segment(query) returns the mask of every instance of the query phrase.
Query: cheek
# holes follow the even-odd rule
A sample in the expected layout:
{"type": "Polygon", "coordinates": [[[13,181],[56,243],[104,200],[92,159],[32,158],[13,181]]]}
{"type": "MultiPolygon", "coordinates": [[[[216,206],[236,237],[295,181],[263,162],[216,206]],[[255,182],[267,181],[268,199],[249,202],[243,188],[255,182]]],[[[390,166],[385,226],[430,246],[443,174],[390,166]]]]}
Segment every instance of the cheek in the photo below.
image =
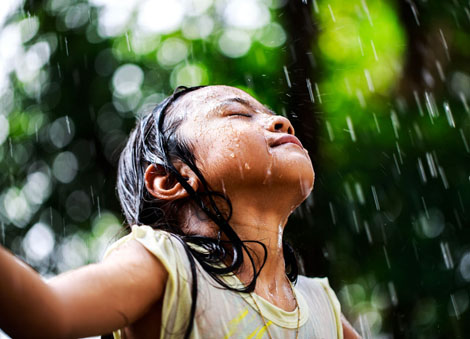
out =
{"type": "Polygon", "coordinates": [[[198,167],[206,178],[208,182],[213,184],[222,180],[226,182],[248,182],[252,180],[259,180],[265,176],[270,164],[272,157],[268,151],[266,141],[263,135],[255,131],[237,130],[229,126],[217,130],[217,131],[205,133],[195,144],[195,154],[197,158],[198,167]],[[261,178],[255,178],[257,176],[261,178]]]}

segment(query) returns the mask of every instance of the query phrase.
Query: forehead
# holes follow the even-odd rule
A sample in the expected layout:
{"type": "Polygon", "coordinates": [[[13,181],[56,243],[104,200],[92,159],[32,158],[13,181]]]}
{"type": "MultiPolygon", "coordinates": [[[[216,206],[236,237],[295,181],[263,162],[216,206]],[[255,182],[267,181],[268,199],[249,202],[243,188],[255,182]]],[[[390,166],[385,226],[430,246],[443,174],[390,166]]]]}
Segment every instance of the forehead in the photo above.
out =
{"type": "Polygon", "coordinates": [[[248,103],[255,109],[266,110],[266,108],[254,98],[244,91],[234,87],[220,85],[218,86],[208,86],[189,93],[183,96],[177,103],[175,111],[179,113],[173,112],[178,115],[183,114],[185,118],[207,117],[216,110],[222,103],[235,103],[237,98],[248,103]]]}

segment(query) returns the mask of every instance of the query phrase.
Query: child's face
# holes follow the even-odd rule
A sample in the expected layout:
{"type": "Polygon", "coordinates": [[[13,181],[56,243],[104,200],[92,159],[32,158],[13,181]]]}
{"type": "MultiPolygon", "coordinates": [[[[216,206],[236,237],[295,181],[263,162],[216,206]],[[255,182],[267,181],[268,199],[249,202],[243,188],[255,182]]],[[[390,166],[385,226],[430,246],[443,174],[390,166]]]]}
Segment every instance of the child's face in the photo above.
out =
{"type": "Polygon", "coordinates": [[[183,97],[177,110],[172,114],[185,114],[184,120],[177,133],[191,144],[199,168],[213,190],[224,191],[232,198],[233,193],[252,192],[257,189],[265,191],[266,188],[274,189],[273,193],[286,193],[290,189],[297,190],[299,203],[305,199],[313,188],[314,172],[308,153],[303,147],[296,144],[297,139],[284,139],[284,144],[280,137],[293,136],[293,128],[288,119],[276,115],[245,92],[236,88],[225,86],[210,86],[190,93],[183,97]]]}

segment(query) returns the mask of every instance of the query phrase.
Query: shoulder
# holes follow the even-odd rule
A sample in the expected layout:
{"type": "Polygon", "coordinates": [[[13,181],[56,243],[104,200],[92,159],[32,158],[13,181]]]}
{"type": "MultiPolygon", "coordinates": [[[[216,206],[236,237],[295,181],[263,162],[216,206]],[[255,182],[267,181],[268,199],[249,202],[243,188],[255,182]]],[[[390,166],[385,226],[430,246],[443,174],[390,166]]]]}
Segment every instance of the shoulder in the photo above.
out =
{"type": "Polygon", "coordinates": [[[340,310],[340,305],[335,293],[330,286],[328,278],[324,277],[325,278],[311,277],[307,277],[299,275],[298,279],[297,288],[302,291],[308,295],[322,295],[326,296],[331,303],[334,308],[340,310]]]}
{"type": "Polygon", "coordinates": [[[141,285],[146,282],[150,285],[155,285],[155,277],[159,277],[163,285],[165,283],[168,275],[165,262],[161,257],[154,255],[150,249],[154,246],[150,241],[141,241],[146,232],[139,234],[139,228],[133,228],[132,232],[118,240],[109,247],[105,253],[103,258],[99,265],[109,271],[115,272],[122,277],[133,277],[132,281],[138,281],[141,285]]]}
{"type": "Polygon", "coordinates": [[[324,277],[323,278],[315,277],[308,277],[300,275],[298,276],[297,287],[300,289],[310,293],[318,293],[322,294],[326,293],[329,298],[331,294],[336,300],[336,296],[333,290],[330,286],[328,278],[324,277]]]}
{"type": "Polygon", "coordinates": [[[158,259],[168,272],[170,275],[178,268],[188,265],[187,260],[187,256],[182,241],[174,235],[168,232],[162,230],[154,229],[149,226],[142,226],[134,225],[130,234],[127,235],[118,240],[109,247],[105,253],[103,259],[104,260],[118,252],[122,252],[126,248],[130,246],[139,247],[141,251],[143,250],[150,254],[158,259]]]}
{"type": "Polygon", "coordinates": [[[296,287],[305,297],[309,306],[317,311],[326,310],[330,310],[331,320],[336,328],[340,338],[342,338],[341,311],[341,307],[338,299],[335,293],[331,287],[327,278],[317,278],[319,277],[312,278],[299,275],[296,287]]]}

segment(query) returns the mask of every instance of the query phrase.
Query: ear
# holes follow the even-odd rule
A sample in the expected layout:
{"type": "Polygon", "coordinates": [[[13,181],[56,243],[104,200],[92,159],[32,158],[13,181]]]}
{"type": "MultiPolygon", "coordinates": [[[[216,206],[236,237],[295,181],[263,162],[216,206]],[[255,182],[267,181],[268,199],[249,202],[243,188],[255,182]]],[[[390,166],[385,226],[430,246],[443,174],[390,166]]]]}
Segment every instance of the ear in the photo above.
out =
{"type": "MultiPolygon", "coordinates": [[[[144,175],[145,183],[146,188],[151,195],[162,200],[175,200],[188,197],[189,193],[184,188],[176,179],[170,176],[161,165],[150,164],[147,168],[144,175]]],[[[182,177],[186,179],[188,184],[192,187],[194,191],[197,191],[200,183],[199,179],[187,165],[181,162],[174,163],[176,169],[178,170],[182,177]]]]}

